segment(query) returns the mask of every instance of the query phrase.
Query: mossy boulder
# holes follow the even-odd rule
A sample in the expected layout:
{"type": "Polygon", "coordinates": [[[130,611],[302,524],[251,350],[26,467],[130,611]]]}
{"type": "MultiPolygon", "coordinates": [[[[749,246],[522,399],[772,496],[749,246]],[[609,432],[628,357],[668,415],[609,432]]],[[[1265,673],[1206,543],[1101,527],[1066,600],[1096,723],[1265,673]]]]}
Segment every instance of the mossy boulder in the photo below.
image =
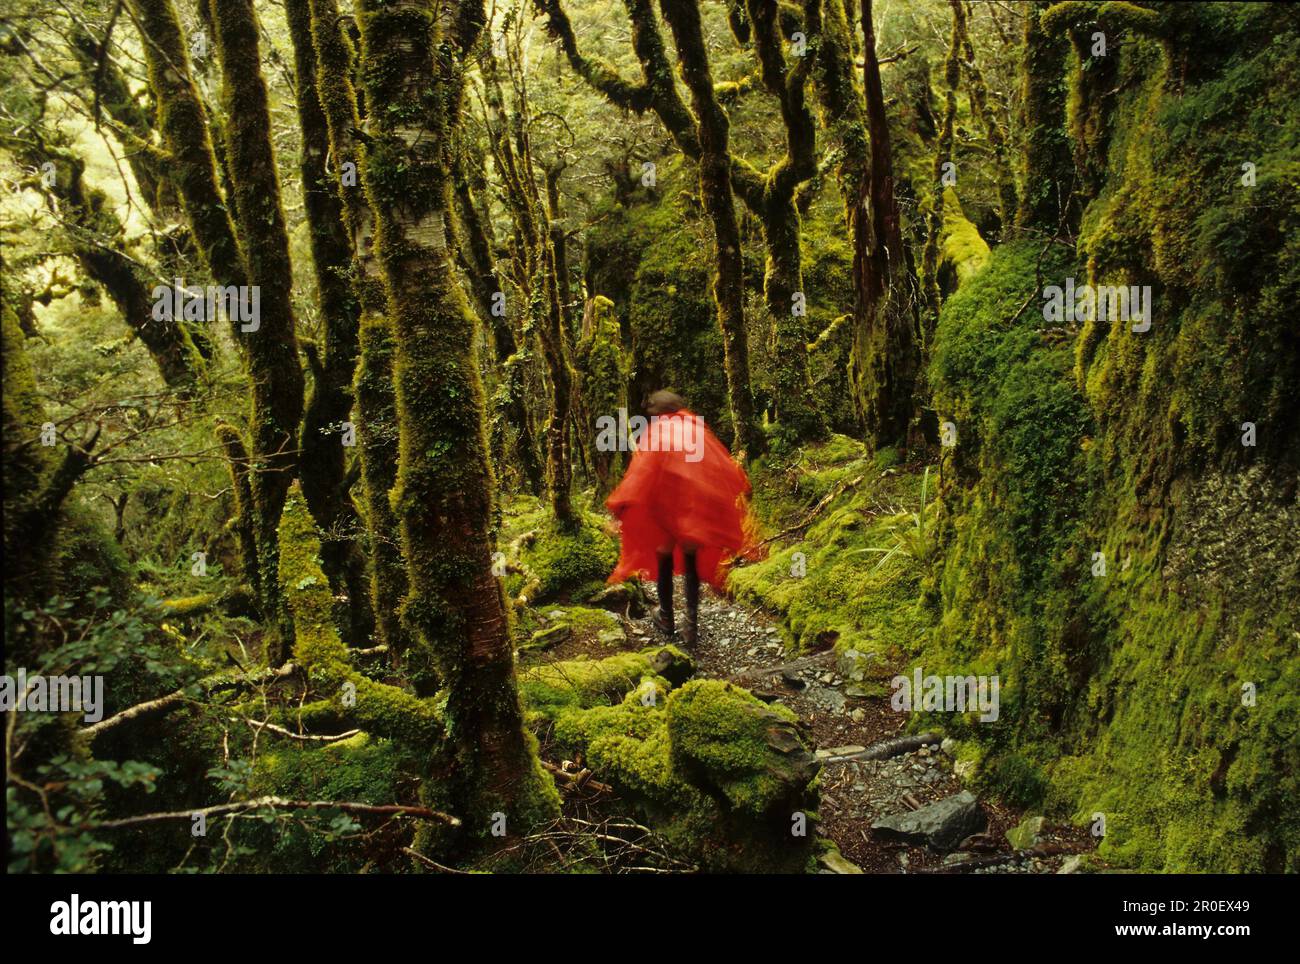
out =
{"type": "Polygon", "coordinates": [[[723,798],[730,807],[759,817],[775,813],[787,816],[809,805],[808,787],[821,769],[799,728],[796,714],[782,706],[765,704],[744,690],[717,680],[694,680],[672,694],[667,705],[667,722],[673,765],[699,788],[723,798]]]}
{"type": "Polygon", "coordinates": [[[617,787],[670,841],[708,870],[803,871],[812,866],[818,766],[791,712],[761,703],[748,692],[719,681],[694,681],[674,689],[691,670],[688,658],[671,646],[597,660],[573,660],[535,668],[524,673],[520,687],[532,722],[553,722],[552,738],[561,746],[581,752],[600,779],[617,787]]]}
{"type": "Polygon", "coordinates": [[[538,666],[524,671],[520,679],[521,695],[530,720],[545,719],[556,723],[567,711],[612,705],[620,701],[624,695],[647,679],[665,691],[686,678],[694,667],[690,658],[673,646],[647,648],[639,652],[625,652],[600,660],[581,658],[538,666]]]}

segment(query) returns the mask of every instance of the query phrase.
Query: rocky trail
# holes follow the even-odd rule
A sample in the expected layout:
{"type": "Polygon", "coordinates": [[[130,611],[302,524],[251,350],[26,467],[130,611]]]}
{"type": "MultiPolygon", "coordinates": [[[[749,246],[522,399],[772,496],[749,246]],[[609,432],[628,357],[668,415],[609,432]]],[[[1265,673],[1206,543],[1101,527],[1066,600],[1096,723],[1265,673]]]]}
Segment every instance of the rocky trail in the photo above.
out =
{"type": "MultiPolygon", "coordinates": [[[[1072,873],[1094,847],[1085,830],[1051,824],[969,792],[956,774],[951,741],[902,740],[904,751],[873,759],[868,751],[904,736],[905,716],[890,709],[888,681],[896,671],[870,654],[836,654],[833,650],[792,659],[786,652],[774,617],[704,590],[699,613],[700,640],[692,652],[696,677],[724,679],[745,687],[765,702],[782,704],[799,715],[822,763],[820,833],[835,842],[843,859],[823,860],[823,873],[1072,873]],[[1020,845],[1014,848],[1008,838],[1009,830],[1020,845]]],[[[627,647],[636,648],[670,641],[681,647],[680,635],[668,640],[652,623],[649,610],[656,602],[652,584],[646,588],[651,604],[641,616],[623,615],[627,647]]],[[[572,638],[546,655],[548,660],[570,658],[579,650],[591,651],[594,641],[572,638]]]]}

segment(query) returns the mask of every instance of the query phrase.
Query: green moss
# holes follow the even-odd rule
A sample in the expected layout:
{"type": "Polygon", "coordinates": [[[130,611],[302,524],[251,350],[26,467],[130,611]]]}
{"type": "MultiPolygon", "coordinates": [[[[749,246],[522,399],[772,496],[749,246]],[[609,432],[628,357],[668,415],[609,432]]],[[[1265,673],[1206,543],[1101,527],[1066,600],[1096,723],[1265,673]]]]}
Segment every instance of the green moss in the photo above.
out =
{"type": "MultiPolygon", "coordinates": [[[[942,720],[980,748],[983,784],[1017,803],[1037,803],[1086,825],[1105,817],[1100,855],[1114,864],[1146,870],[1244,872],[1295,870],[1300,828],[1293,806],[1297,772],[1297,563],[1295,466],[1300,463],[1300,428],[1279,407],[1298,354],[1282,310],[1300,291],[1299,209],[1277,179],[1294,177],[1296,27],[1266,30],[1267,8],[1182,4],[1161,15],[1160,44],[1136,38],[1114,51],[1118,80],[1106,130],[1075,125],[1090,150],[1106,150],[1098,192],[1082,218],[1079,265],[1025,242],[1006,245],[944,306],[929,374],[939,410],[958,425],[960,443],[945,459],[941,532],[944,556],[937,587],[943,614],[923,654],[926,667],[956,661],[1001,676],[1001,717],[990,727],[942,720]],[[1099,319],[1085,322],[1075,345],[1038,333],[1037,276],[1045,283],[1151,284],[1155,309],[1147,332],[1099,319]],[[1269,425],[1269,442],[1242,447],[1241,421],[1269,425]],[[1255,187],[1240,183],[1246,159],[1258,167],[1255,187]],[[1104,553],[1107,575],[1093,576],[1093,553],[1104,553]],[[1256,686],[1255,705],[1243,704],[1243,683],[1256,686]]],[[[1108,3],[1097,14],[1147,33],[1148,10],[1108,3]]]]}
{"type": "Polygon", "coordinates": [[[874,507],[886,499],[917,509],[920,499],[920,479],[908,473],[883,478],[862,443],[837,435],[823,445],[805,448],[795,468],[770,460],[755,467],[756,510],[766,528],[779,532],[804,519],[828,496],[835,496],[803,531],[771,546],[766,560],[734,569],[729,584],[739,599],[782,613],[789,641],[798,649],[820,648],[831,642],[840,650],[854,649],[898,656],[916,649],[930,625],[931,616],[917,604],[924,567],[904,549],[885,558],[913,524],[907,514],[882,513],[874,507]]]}
{"type": "Polygon", "coordinates": [[[525,594],[533,605],[560,599],[576,601],[589,599],[604,588],[605,581],[619,558],[617,542],[605,529],[605,521],[589,512],[578,510],[578,524],[573,530],[556,524],[539,502],[528,497],[519,497],[511,503],[509,526],[503,534],[503,542],[529,533],[519,557],[523,573],[513,573],[506,580],[507,591],[512,595],[525,594]]]}
{"type": "MultiPolygon", "coordinates": [[[[718,788],[731,806],[759,816],[787,804],[798,806],[800,801],[790,799],[791,788],[787,774],[773,774],[773,750],[767,740],[768,732],[777,722],[795,723],[799,718],[785,706],[764,704],[748,692],[718,680],[694,680],[672,694],[667,704],[668,731],[674,765],[684,772],[704,775],[701,779],[718,788]]],[[[805,787],[794,787],[800,793],[805,787]]]]}
{"type": "Polygon", "coordinates": [[[767,706],[743,690],[718,681],[694,681],[672,690],[690,671],[689,659],[671,646],[592,661],[580,659],[538,667],[523,674],[520,687],[532,722],[553,721],[552,740],[565,749],[582,752],[597,778],[618,788],[671,842],[708,870],[802,872],[808,863],[817,796],[815,760],[797,733],[794,714],[783,708],[767,706]],[[805,814],[809,823],[808,837],[791,836],[792,815],[797,811],[805,814]]]}
{"type": "Polygon", "coordinates": [[[651,648],[638,652],[625,652],[600,660],[579,659],[542,665],[525,671],[520,678],[521,695],[531,722],[540,719],[557,721],[566,710],[608,706],[620,701],[625,693],[641,685],[643,678],[666,690],[670,684],[658,674],[667,671],[677,676],[682,666],[689,666],[689,659],[673,646],[651,648]]]}
{"type": "Polygon", "coordinates": [[[981,236],[975,225],[965,217],[956,195],[951,189],[945,189],[946,198],[943,208],[943,222],[938,271],[941,286],[950,291],[964,283],[981,270],[987,262],[990,254],[989,246],[981,236]],[[952,280],[945,280],[950,272],[952,280]]]}
{"type": "MultiPolygon", "coordinates": [[[[422,766],[407,746],[362,734],[317,748],[275,746],[258,755],[249,788],[253,795],[277,795],[291,799],[332,800],[379,805],[417,802],[415,792],[422,766]]],[[[244,842],[256,852],[240,869],[257,872],[314,872],[355,873],[374,866],[377,854],[386,860],[400,861],[394,842],[378,839],[329,839],[320,824],[329,822],[330,812],[312,818],[314,829],[296,820],[267,826],[254,825],[244,842]]]]}

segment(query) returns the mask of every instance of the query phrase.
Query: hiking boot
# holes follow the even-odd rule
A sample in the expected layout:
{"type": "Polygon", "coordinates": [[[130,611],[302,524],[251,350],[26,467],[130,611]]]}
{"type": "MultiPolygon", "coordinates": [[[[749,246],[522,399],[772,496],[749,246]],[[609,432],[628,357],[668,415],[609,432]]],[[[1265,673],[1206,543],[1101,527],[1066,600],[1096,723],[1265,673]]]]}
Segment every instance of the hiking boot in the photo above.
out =
{"type": "Polygon", "coordinates": [[[665,611],[662,606],[654,608],[651,618],[654,626],[666,635],[671,636],[675,632],[674,619],[671,610],[665,611]]]}

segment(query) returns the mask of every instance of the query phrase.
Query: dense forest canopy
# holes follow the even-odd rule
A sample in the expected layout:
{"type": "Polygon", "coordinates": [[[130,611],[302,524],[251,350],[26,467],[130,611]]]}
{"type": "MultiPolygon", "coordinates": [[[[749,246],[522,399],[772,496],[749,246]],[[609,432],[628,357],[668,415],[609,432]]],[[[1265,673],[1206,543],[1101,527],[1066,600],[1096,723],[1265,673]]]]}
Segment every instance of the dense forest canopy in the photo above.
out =
{"type": "MultiPolygon", "coordinates": [[[[6,859],[10,872],[501,872],[1300,871],[1300,327],[1300,18],[1288,4],[834,0],[7,0],[0,12],[0,307],[3,311],[6,859]],[[696,604],[695,545],[672,625],[672,574],[610,581],[632,537],[617,501],[648,417],[698,415],[748,475],[744,544],[696,604]],[[683,396],[687,409],[644,407],[661,389],[683,396]]],[[[688,513],[690,484],[662,477],[672,503],[688,513]]]]}

